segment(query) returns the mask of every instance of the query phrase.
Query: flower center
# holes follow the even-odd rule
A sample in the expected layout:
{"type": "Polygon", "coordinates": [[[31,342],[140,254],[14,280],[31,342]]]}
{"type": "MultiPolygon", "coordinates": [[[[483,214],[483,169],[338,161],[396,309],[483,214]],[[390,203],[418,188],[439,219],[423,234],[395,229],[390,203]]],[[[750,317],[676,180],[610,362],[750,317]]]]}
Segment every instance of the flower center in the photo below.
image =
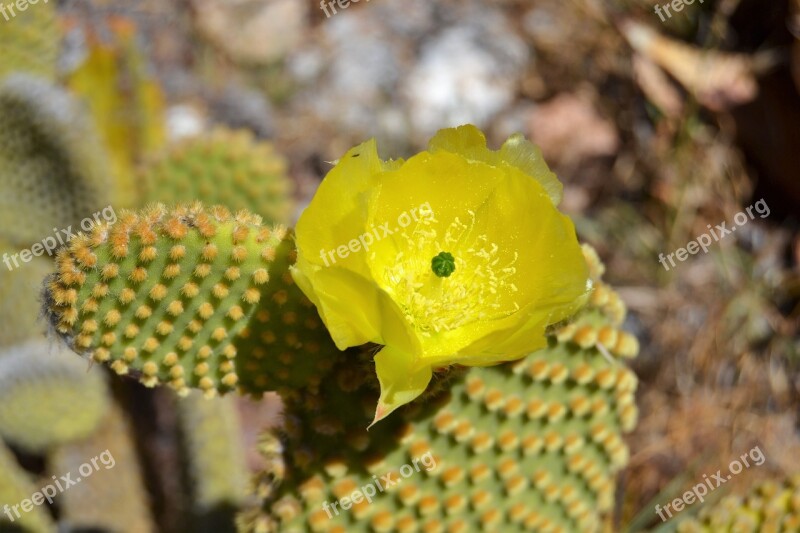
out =
{"type": "Polygon", "coordinates": [[[448,277],[456,270],[454,258],[449,252],[441,252],[431,260],[431,266],[433,273],[438,277],[448,277]]]}
{"type": "Polygon", "coordinates": [[[390,265],[385,267],[383,275],[378,282],[401,308],[407,321],[413,325],[421,335],[426,337],[452,330],[473,322],[502,318],[519,310],[519,304],[511,299],[518,289],[511,280],[516,273],[517,252],[508,264],[502,265],[498,247],[483,234],[475,235],[475,213],[469,210],[470,222],[465,224],[457,216],[441,237],[433,225],[437,220],[430,218],[417,221],[416,226],[407,228],[399,237],[405,242],[400,245],[400,250],[390,265]]]}

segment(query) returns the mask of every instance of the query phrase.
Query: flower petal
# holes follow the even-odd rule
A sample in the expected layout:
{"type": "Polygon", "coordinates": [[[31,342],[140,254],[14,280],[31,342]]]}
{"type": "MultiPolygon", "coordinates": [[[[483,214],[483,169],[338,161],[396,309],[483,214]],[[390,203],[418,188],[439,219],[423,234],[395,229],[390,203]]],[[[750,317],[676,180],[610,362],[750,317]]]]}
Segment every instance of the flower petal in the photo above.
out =
{"type": "Polygon", "coordinates": [[[414,369],[414,356],[399,351],[394,346],[385,346],[375,357],[376,370],[381,389],[381,393],[374,419],[370,426],[385,418],[396,409],[412,401],[425,391],[432,377],[432,370],[430,366],[414,369]]]}
{"type": "Polygon", "coordinates": [[[549,168],[543,157],[540,149],[532,143],[524,138],[523,134],[514,134],[506,140],[499,153],[502,161],[518,169],[537,180],[544,187],[555,207],[561,202],[563,191],[563,185],[549,168]]]}
{"type": "MultiPolygon", "coordinates": [[[[465,258],[467,248],[480,247],[475,238],[486,235],[488,245],[496,246],[497,267],[493,267],[498,278],[506,275],[499,270],[512,264],[517,272],[508,279],[516,288],[515,292],[497,291],[492,298],[500,306],[495,311],[497,318],[469,320],[456,329],[421,338],[424,358],[432,362],[447,364],[460,354],[474,354],[470,344],[495,331],[505,331],[506,336],[529,321],[539,324],[537,337],[542,337],[546,325],[565,318],[559,307],[568,306],[586,290],[587,270],[571,220],[557,210],[541,184],[511,166],[497,168],[483,162],[465,159],[459,155],[440,151],[433,154],[423,153],[411,158],[398,170],[383,174],[381,188],[371,200],[367,221],[370,227],[388,225],[393,232],[373,244],[368,260],[373,279],[396,300],[397,280],[411,274],[397,268],[407,264],[409,269],[430,270],[430,260],[443,250],[465,258]],[[420,240],[412,235],[418,225],[414,221],[405,229],[396,227],[404,215],[408,221],[409,207],[430,203],[436,223],[421,227],[426,231],[435,230],[439,238],[427,239],[429,246],[415,247],[420,240]],[[445,250],[436,247],[456,218],[470,227],[462,246],[445,250]],[[533,316],[533,310],[543,311],[533,316]]],[[[448,279],[448,283],[464,279],[464,287],[475,294],[465,297],[465,307],[489,295],[477,284],[469,282],[477,268],[488,268],[476,263],[454,272],[448,279]]],[[[529,338],[530,350],[513,343],[514,351],[504,355],[518,356],[540,347],[541,339],[529,338]]],[[[462,139],[465,146],[479,144],[476,137],[462,139]]],[[[459,312],[456,306],[442,311],[448,313],[459,312]]]]}
{"type": "MultiPolygon", "coordinates": [[[[349,150],[337,163],[321,183],[314,197],[298,221],[295,231],[298,248],[298,254],[311,264],[319,266],[329,266],[332,261],[328,253],[347,243],[352,239],[357,239],[364,231],[368,200],[380,186],[380,177],[383,171],[393,165],[382,162],[378,156],[375,140],[370,140],[349,150]]],[[[359,272],[363,262],[363,256],[355,255],[355,259],[361,258],[361,262],[334,257],[333,262],[340,266],[346,262],[348,267],[359,272]]]]}
{"type": "Polygon", "coordinates": [[[470,159],[484,162],[494,166],[500,166],[504,163],[521,171],[539,182],[545,189],[553,204],[557,206],[562,198],[563,186],[556,176],[549,168],[545,161],[539,148],[524,138],[522,134],[515,134],[508,138],[499,151],[488,150],[485,137],[479,129],[472,125],[465,125],[459,127],[440,130],[429,142],[429,152],[434,153],[441,150],[461,155],[470,159]]]}
{"type": "Polygon", "coordinates": [[[370,342],[375,342],[382,337],[381,330],[378,292],[373,282],[345,269],[335,267],[325,268],[310,266],[299,260],[297,266],[292,269],[292,275],[300,288],[316,306],[321,318],[329,331],[334,342],[340,350],[370,342]],[[346,303],[347,311],[342,308],[342,303],[346,303]]]}
{"type": "Polygon", "coordinates": [[[298,221],[295,232],[299,258],[291,273],[301,289],[316,306],[339,349],[371,342],[380,342],[382,331],[378,289],[371,281],[364,253],[349,253],[346,245],[363,234],[365,230],[366,207],[370,197],[380,189],[380,176],[385,171],[401,165],[402,161],[382,162],[378,156],[375,140],[370,140],[348,151],[324,179],[313,199],[298,221]],[[337,254],[338,248],[343,248],[348,254],[337,254]]]}

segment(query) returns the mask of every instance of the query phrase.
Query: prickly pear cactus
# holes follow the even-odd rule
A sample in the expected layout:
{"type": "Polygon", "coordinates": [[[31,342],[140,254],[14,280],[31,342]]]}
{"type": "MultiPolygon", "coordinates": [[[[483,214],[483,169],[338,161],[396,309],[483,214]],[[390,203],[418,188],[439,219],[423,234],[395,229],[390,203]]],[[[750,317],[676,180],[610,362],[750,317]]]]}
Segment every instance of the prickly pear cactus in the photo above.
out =
{"type": "Polygon", "coordinates": [[[20,467],[11,451],[0,441],[0,506],[9,506],[0,510],[0,531],[35,533],[51,533],[57,529],[46,510],[39,506],[34,506],[28,513],[19,507],[15,510],[12,505],[19,505],[23,500],[28,499],[39,487],[35,485],[29,474],[20,467]]]}
{"type": "Polygon", "coordinates": [[[6,78],[0,87],[0,191],[0,238],[18,246],[28,248],[37,243],[39,256],[46,238],[50,251],[65,242],[73,232],[81,231],[80,225],[111,205],[115,197],[115,187],[108,171],[108,162],[103,151],[97,149],[98,140],[90,122],[71,96],[50,83],[27,75],[15,74],[6,78]]]}
{"type": "Polygon", "coordinates": [[[151,532],[156,530],[151,514],[149,497],[147,492],[137,456],[136,443],[124,410],[109,400],[112,405],[96,431],[84,439],[59,447],[50,454],[48,464],[50,474],[63,475],[70,472],[73,481],[81,480],[57,496],[62,527],[69,531],[88,531],[151,532]],[[91,465],[91,474],[88,467],[82,465],[91,465]]]}
{"type": "Polygon", "coordinates": [[[761,483],[743,497],[734,495],[726,496],[717,503],[701,508],[697,517],[687,518],[680,522],[677,529],[678,533],[754,532],[785,532],[800,531],[800,473],[781,483],[772,481],[761,483]]]}
{"type": "Polygon", "coordinates": [[[288,223],[294,209],[292,198],[292,183],[286,175],[287,163],[269,143],[256,141],[248,130],[233,131],[220,127],[208,135],[185,140],[148,165],[143,172],[143,181],[147,186],[146,200],[170,204],[199,200],[207,204],[222,204],[235,211],[245,209],[262,216],[269,223],[288,223]]]}
{"type": "Polygon", "coordinates": [[[220,532],[229,530],[235,513],[242,505],[247,495],[248,470],[245,461],[246,451],[241,440],[241,427],[234,397],[230,396],[208,400],[195,391],[186,397],[177,399],[177,410],[179,426],[186,451],[186,463],[191,490],[191,531],[207,531],[220,532]]]}
{"type": "Polygon", "coordinates": [[[4,349],[4,353],[0,357],[0,435],[5,440],[13,443],[31,452],[43,452],[57,445],[82,438],[90,434],[97,426],[107,410],[108,392],[104,377],[99,368],[89,369],[87,363],[79,359],[67,350],[53,346],[44,339],[4,349]]]}
{"type": "Polygon", "coordinates": [[[182,395],[197,387],[209,397],[236,389],[255,394],[300,380],[304,381],[328,368],[316,362],[335,350],[312,305],[294,287],[287,267],[293,260],[293,245],[285,228],[261,226],[261,217],[243,211],[233,214],[223,207],[205,208],[198,203],[169,210],[159,203],[139,213],[124,212],[116,224],[99,225],[90,234],[77,237],[57,256],[57,273],[50,279],[45,298],[46,311],[59,334],[77,352],[91,355],[95,361],[109,364],[118,374],[136,373],[147,387],[166,382],[182,395]]]}
{"type": "Polygon", "coordinates": [[[61,34],[57,18],[57,10],[55,2],[44,2],[23,11],[17,10],[13,19],[2,20],[2,32],[0,32],[0,50],[2,50],[2,61],[0,61],[0,80],[13,72],[25,72],[49,79],[55,78],[57,57],[61,34]]]}
{"type": "Polygon", "coordinates": [[[18,254],[20,250],[8,244],[0,242],[0,257],[3,261],[0,265],[0,348],[12,345],[36,337],[42,337],[45,330],[45,324],[40,318],[40,298],[42,279],[52,271],[52,262],[44,257],[30,257],[27,263],[17,257],[18,266],[14,265],[14,254],[18,254]]]}
{"type": "MultiPolygon", "coordinates": [[[[637,378],[618,358],[635,356],[638,348],[634,338],[618,329],[625,310],[612,290],[595,278],[596,291],[591,303],[574,321],[552,332],[549,347],[511,364],[469,370],[465,377],[437,374],[439,396],[415,402],[366,432],[378,393],[364,365],[368,358],[341,359],[315,392],[314,387],[285,396],[286,422],[282,432],[264,435],[261,448],[270,467],[256,477],[254,491],[266,501],[262,509],[241,514],[239,523],[245,531],[464,531],[597,531],[613,500],[615,474],[628,461],[628,451],[620,435],[634,427],[637,414],[634,400],[637,378]]],[[[596,277],[601,274],[601,266],[587,247],[587,258],[596,277]]]]}

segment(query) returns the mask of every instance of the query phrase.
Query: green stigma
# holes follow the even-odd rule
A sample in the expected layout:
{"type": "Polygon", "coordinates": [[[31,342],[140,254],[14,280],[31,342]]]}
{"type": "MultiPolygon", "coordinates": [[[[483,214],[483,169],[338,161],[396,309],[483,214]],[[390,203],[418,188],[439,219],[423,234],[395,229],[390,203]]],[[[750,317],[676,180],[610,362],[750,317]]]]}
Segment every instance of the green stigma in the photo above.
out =
{"type": "Polygon", "coordinates": [[[431,265],[432,270],[437,277],[449,277],[455,270],[455,263],[453,255],[447,252],[440,252],[439,254],[432,258],[431,265]]]}

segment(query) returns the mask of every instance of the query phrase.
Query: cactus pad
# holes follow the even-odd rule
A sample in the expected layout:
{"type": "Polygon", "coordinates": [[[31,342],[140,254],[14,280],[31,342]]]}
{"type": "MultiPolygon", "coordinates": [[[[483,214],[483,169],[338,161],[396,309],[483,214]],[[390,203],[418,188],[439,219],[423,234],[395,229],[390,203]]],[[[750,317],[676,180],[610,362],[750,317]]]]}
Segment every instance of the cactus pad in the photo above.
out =
{"type": "Polygon", "coordinates": [[[55,78],[59,44],[61,35],[58,23],[56,3],[43,2],[35,6],[31,5],[21,13],[18,9],[13,19],[0,21],[4,30],[0,33],[0,50],[2,50],[2,60],[0,64],[0,80],[13,72],[24,72],[50,79],[55,78]]]}
{"type": "Polygon", "coordinates": [[[107,388],[103,374],[97,368],[87,372],[87,363],[80,360],[66,350],[54,351],[45,340],[41,340],[5,349],[6,354],[0,357],[0,435],[8,441],[34,452],[41,452],[55,445],[84,437],[93,431],[106,411],[107,397],[107,388]]]}
{"type": "Polygon", "coordinates": [[[169,204],[199,200],[207,204],[222,204],[234,210],[245,209],[262,216],[267,222],[285,224],[289,222],[294,206],[291,197],[292,184],[286,175],[287,163],[269,143],[255,141],[248,130],[235,131],[219,128],[207,136],[188,139],[175,146],[160,158],[153,161],[143,172],[143,181],[147,187],[147,200],[169,204]]]}
{"type": "Polygon", "coordinates": [[[60,521],[65,531],[154,532],[156,528],[151,515],[149,497],[145,485],[130,424],[120,406],[110,401],[111,407],[96,431],[86,438],[57,448],[49,457],[48,466],[51,474],[61,475],[71,471],[74,481],[80,475],[80,482],[57,496],[57,500],[60,510],[60,521]],[[81,474],[81,467],[88,474],[86,464],[92,467],[92,475],[81,474]]]}
{"type": "Polygon", "coordinates": [[[239,388],[251,393],[263,392],[267,386],[297,378],[291,365],[297,365],[301,377],[318,372],[313,357],[302,359],[293,355],[311,346],[318,348],[333,346],[313,307],[300,297],[288,273],[288,265],[293,259],[293,244],[286,229],[263,227],[259,216],[242,211],[234,215],[222,207],[205,208],[198,203],[169,210],[159,203],[139,213],[124,212],[116,224],[100,225],[88,235],[77,237],[57,256],[57,273],[49,280],[45,304],[52,323],[71,347],[80,353],[90,354],[95,361],[107,363],[120,375],[134,370],[146,386],[167,383],[184,395],[192,388],[199,388],[209,396],[239,388]],[[269,328],[250,329],[251,321],[266,325],[271,319],[281,325],[281,336],[274,335],[269,328]],[[307,337],[296,334],[305,331],[313,333],[307,337]],[[269,374],[274,367],[274,380],[269,374]]]}
{"type": "Polygon", "coordinates": [[[466,377],[440,381],[442,395],[427,402],[416,401],[365,432],[378,391],[353,358],[340,360],[321,385],[318,395],[308,390],[286,397],[286,423],[282,433],[265,434],[261,448],[270,466],[255,479],[255,490],[265,501],[264,509],[241,514],[240,522],[246,531],[449,531],[598,531],[602,516],[612,508],[615,474],[628,461],[628,450],[620,435],[635,426],[637,411],[633,400],[637,378],[618,358],[635,356],[639,345],[614,324],[625,314],[612,290],[595,280],[604,290],[577,318],[549,335],[549,347],[511,364],[469,370],[466,377]],[[371,484],[375,494],[370,505],[362,495],[335,511],[332,504],[371,484]],[[379,491],[376,480],[387,488],[379,491]]]}
{"type": "Polygon", "coordinates": [[[97,149],[98,141],[91,124],[73,98],[61,89],[46,82],[26,75],[15,74],[6,78],[0,89],[0,191],[0,238],[17,246],[28,247],[47,238],[52,239],[54,245],[69,237],[63,230],[80,231],[80,224],[86,220],[95,221],[92,216],[113,204],[115,189],[108,173],[108,162],[103,151],[97,149]]]}
{"type": "Polygon", "coordinates": [[[197,391],[177,401],[177,411],[186,454],[186,463],[191,490],[193,531],[211,531],[218,532],[229,530],[235,513],[243,503],[246,495],[248,473],[243,445],[240,438],[241,430],[235,399],[231,396],[206,400],[197,391]]]}
{"type": "Polygon", "coordinates": [[[23,342],[37,335],[41,337],[45,330],[44,324],[39,322],[40,296],[42,279],[52,271],[53,265],[51,261],[44,257],[31,257],[30,262],[25,263],[18,257],[18,267],[13,266],[13,255],[18,254],[20,250],[0,242],[0,259],[4,256],[8,259],[11,269],[4,263],[0,263],[0,348],[23,342]]]}
{"type": "Polygon", "coordinates": [[[0,441],[0,531],[9,532],[42,533],[50,533],[57,530],[46,509],[34,505],[30,512],[25,513],[20,507],[16,510],[21,514],[18,518],[12,506],[17,505],[24,500],[30,498],[33,493],[39,489],[25,471],[20,467],[11,451],[0,441]],[[3,509],[4,505],[9,505],[12,521],[3,509]]]}
{"type": "Polygon", "coordinates": [[[697,517],[688,518],[680,522],[677,528],[678,533],[714,533],[722,531],[729,532],[785,532],[800,531],[800,475],[795,475],[781,484],[770,480],[760,484],[743,497],[733,495],[725,496],[717,503],[701,508],[697,517]]]}

